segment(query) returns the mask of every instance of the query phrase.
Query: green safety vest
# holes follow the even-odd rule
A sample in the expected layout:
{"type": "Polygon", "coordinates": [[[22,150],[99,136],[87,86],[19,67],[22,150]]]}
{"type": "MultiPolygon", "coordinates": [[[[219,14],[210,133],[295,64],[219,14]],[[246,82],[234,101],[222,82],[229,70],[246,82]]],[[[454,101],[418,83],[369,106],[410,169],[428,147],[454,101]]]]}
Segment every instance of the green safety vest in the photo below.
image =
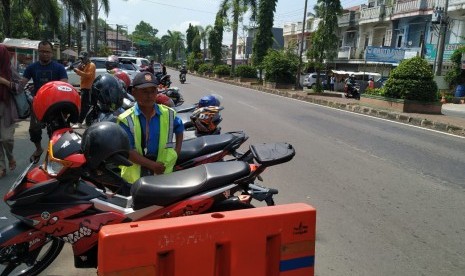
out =
{"type": "MultiPolygon", "coordinates": [[[[174,119],[176,114],[174,110],[163,105],[158,105],[160,113],[160,129],[157,162],[163,163],[165,167],[164,174],[172,172],[177,159],[177,154],[174,148],[175,143],[173,143],[173,130],[174,119]]],[[[135,107],[133,107],[118,116],[118,121],[128,126],[134,138],[136,150],[139,154],[144,155],[143,152],[141,143],[142,137],[140,122],[134,111],[135,107]]],[[[128,167],[124,166],[121,166],[121,176],[129,183],[133,183],[141,177],[141,166],[137,164],[134,164],[128,167]]]]}

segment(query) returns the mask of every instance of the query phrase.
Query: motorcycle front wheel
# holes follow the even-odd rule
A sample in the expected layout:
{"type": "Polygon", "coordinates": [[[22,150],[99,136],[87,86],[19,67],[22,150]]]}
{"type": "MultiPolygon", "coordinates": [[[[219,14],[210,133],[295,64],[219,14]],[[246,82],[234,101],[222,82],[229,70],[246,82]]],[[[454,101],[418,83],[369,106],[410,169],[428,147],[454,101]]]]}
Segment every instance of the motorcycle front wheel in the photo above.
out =
{"type": "Polygon", "coordinates": [[[21,243],[6,247],[0,249],[0,276],[12,275],[33,276],[37,275],[47,268],[56,258],[59,254],[64,246],[64,242],[54,237],[49,237],[45,244],[41,247],[29,253],[29,243],[21,243]]]}

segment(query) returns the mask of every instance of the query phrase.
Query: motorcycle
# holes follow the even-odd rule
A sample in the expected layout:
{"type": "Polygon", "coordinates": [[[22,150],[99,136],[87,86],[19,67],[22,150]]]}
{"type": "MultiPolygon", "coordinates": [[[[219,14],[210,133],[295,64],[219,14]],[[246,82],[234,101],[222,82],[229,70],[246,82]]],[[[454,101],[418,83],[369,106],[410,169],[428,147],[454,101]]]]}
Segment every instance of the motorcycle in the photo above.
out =
{"type": "Polygon", "coordinates": [[[184,84],[186,81],[186,74],[185,73],[181,73],[180,76],[180,80],[181,84],[184,84]]]}
{"type": "Polygon", "coordinates": [[[109,192],[104,188],[109,184],[124,184],[124,180],[111,169],[121,164],[114,158],[103,163],[95,170],[86,165],[87,156],[82,153],[78,135],[68,128],[56,130],[52,136],[44,166],[32,168],[32,162],[16,180],[4,198],[12,214],[20,220],[0,229],[0,263],[2,267],[1,275],[38,275],[54,261],[61,251],[65,242],[72,244],[76,268],[97,268],[98,235],[101,226],[126,222],[159,219],[250,208],[254,207],[251,203],[252,199],[263,201],[268,205],[274,205],[273,197],[279,191],[255,184],[255,180],[261,180],[261,173],[268,167],[283,163],[292,159],[295,154],[294,148],[288,143],[274,143],[251,145],[244,158],[253,160],[253,165],[245,161],[238,161],[211,163],[166,175],[142,177],[132,185],[131,194],[127,197],[109,192]]]}
{"type": "Polygon", "coordinates": [[[347,82],[344,87],[345,97],[348,98],[360,99],[360,88],[359,84],[355,82],[353,83],[347,82]]]}

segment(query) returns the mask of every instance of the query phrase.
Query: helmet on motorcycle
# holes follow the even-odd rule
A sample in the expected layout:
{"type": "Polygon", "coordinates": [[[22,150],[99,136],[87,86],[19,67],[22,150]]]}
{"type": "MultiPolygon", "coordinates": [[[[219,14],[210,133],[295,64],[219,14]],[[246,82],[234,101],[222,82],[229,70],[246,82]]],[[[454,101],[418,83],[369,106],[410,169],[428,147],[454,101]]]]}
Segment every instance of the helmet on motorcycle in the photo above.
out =
{"type": "Polygon", "coordinates": [[[124,89],[120,81],[112,75],[108,74],[104,74],[97,77],[94,81],[92,85],[92,96],[97,99],[97,105],[102,111],[107,112],[113,112],[120,108],[122,104],[124,95],[125,94],[124,89]]]}
{"type": "Polygon", "coordinates": [[[132,163],[128,159],[130,147],[129,139],[126,133],[118,124],[111,122],[98,122],[87,128],[83,135],[81,143],[81,148],[87,161],[87,165],[92,169],[96,169],[102,164],[106,164],[130,166],[132,163]]]}
{"type": "Polygon", "coordinates": [[[203,97],[199,100],[198,107],[216,106],[220,106],[220,100],[216,97],[212,95],[208,95],[203,97]]]}
{"type": "Polygon", "coordinates": [[[178,88],[174,87],[172,88],[170,88],[162,92],[162,93],[167,95],[168,97],[172,99],[174,105],[176,106],[180,105],[185,101],[180,93],[178,88]]]}
{"type": "Polygon", "coordinates": [[[157,104],[161,104],[172,108],[176,106],[175,105],[172,99],[166,95],[162,93],[158,93],[156,96],[156,102],[157,104]]]}
{"type": "Polygon", "coordinates": [[[220,112],[223,108],[215,106],[209,106],[207,107],[202,107],[195,110],[190,117],[191,120],[198,133],[203,134],[208,134],[212,133],[216,130],[218,125],[222,120],[220,112]]]}
{"type": "Polygon", "coordinates": [[[67,83],[59,81],[52,81],[42,86],[37,92],[34,98],[33,105],[33,111],[39,121],[48,123],[58,115],[62,115],[69,114],[68,121],[75,124],[78,120],[81,106],[81,100],[79,94],[73,86],[67,83]]]}
{"type": "Polygon", "coordinates": [[[123,81],[124,85],[124,87],[126,90],[130,87],[131,83],[131,80],[128,74],[125,72],[119,69],[112,69],[110,73],[114,75],[117,78],[123,81]]]}
{"type": "Polygon", "coordinates": [[[108,71],[109,71],[115,68],[118,68],[118,65],[119,61],[117,56],[113,55],[112,55],[108,57],[105,63],[105,66],[108,71]]]}

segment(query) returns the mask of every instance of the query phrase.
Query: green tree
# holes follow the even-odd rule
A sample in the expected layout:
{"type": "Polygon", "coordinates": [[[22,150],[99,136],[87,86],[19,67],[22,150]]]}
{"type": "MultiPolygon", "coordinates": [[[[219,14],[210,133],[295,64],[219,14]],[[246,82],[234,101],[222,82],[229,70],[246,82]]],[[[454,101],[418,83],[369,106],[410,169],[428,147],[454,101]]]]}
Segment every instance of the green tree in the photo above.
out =
{"type": "Polygon", "coordinates": [[[308,58],[314,62],[317,73],[317,82],[316,90],[320,92],[322,88],[321,86],[320,75],[324,60],[331,61],[337,56],[337,52],[339,39],[337,35],[338,28],[338,16],[342,14],[342,8],[340,0],[318,0],[315,7],[316,17],[321,19],[317,30],[312,37],[312,44],[307,53],[308,58]]]}
{"type": "Polygon", "coordinates": [[[215,19],[215,23],[213,29],[210,31],[208,40],[209,46],[213,60],[213,65],[218,65],[222,63],[222,43],[224,27],[224,23],[225,11],[221,10],[219,11],[218,11],[215,19]]]}
{"type": "Polygon", "coordinates": [[[192,26],[189,22],[189,26],[186,32],[186,52],[188,56],[192,51],[192,43],[194,39],[197,34],[197,30],[195,26],[192,26]]]}
{"type": "Polygon", "coordinates": [[[236,56],[237,40],[239,19],[250,7],[252,12],[251,16],[251,20],[255,20],[256,14],[256,0],[223,0],[220,6],[220,10],[227,14],[231,14],[232,20],[231,27],[233,32],[232,51],[232,58],[231,75],[234,76],[236,56]]]}
{"type": "Polygon", "coordinates": [[[86,3],[85,1],[63,0],[62,1],[63,4],[66,8],[68,13],[67,15],[68,19],[67,26],[67,43],[69,47],[71,47],[72,27],[71,23],[71,19],[73,19],[75,23],[78,21],[81,16],[90,16],[91,12],[90,8],[86,3]]]}
{"type": "Polygon", "coordinates": [[[184,49],[185,48],[184,43],[184,36],[181,32],[177,31],[173,31],[167,30],[167,34],[163,40],[163,46],[171,52],[171,60],[174,61],[178,60],[178,59],[180,55],[180,51],[184,49]]]}
{"type": "Polygon", "coordinates": [[[200,40],[202,41],[203,47],[202,53],[203,55],[203,60],[205,60],[207,56],[207,45],[209,34],[213,27],[211,25],[207,25],[204,29],[202,26],[197,26],[199,33],[200,40]]]}
{"type": "Polygon", "coordinates": [[[262,63],[263,68],[266,72],[265,76],[265,80],[267,81],[279,83],[289,83],[289,84],[294,82],[299,60],[297,55],[289,51],[282,50],[278,51],[276,50],[270,49],[264,59],[262,63]]]}
{"type": "Polygon", "coordinates": [[[273,35],[272,31],[274,18],[274,13],[276,9],[277,0],[260,0],[258,10],[258,14],[257,19],[258,27],[253,44],[253,54],[252,61],[255,66],[259,66],[262,62],[267,52],[273,45],[273,35]]]}
{"type": "Polygon", "coordinates": [[[399,64],[399,66],[392,71],[384,87],[384,96],[399,99],[403,99],[427,102],[432,102],[437,101],[437,94],[438,90],[436,82],[434,80],[434,75],[427,61],[420,57],[415,57],[410,59],[404,60],[399,64]]]}
{"type": "MultiPolygon", "coordinates": [[[[93,19],[94,17],[93,23],[94,37],[93,35],[94,45],[94,52],[97,53],[98,51],[98,41],[99,35],[98,37],[99,32],[98,23],[98,17],[99,11],[101,7],[103,7],[104,13],[108,16],[110,9],[110,7],[109,0],[92,0],[93,14],[93,19]],[[99,6],[100,3],[100,7],[99,6]]],[[[88,49],[89,50],[90,46],[88,49]]]]}

